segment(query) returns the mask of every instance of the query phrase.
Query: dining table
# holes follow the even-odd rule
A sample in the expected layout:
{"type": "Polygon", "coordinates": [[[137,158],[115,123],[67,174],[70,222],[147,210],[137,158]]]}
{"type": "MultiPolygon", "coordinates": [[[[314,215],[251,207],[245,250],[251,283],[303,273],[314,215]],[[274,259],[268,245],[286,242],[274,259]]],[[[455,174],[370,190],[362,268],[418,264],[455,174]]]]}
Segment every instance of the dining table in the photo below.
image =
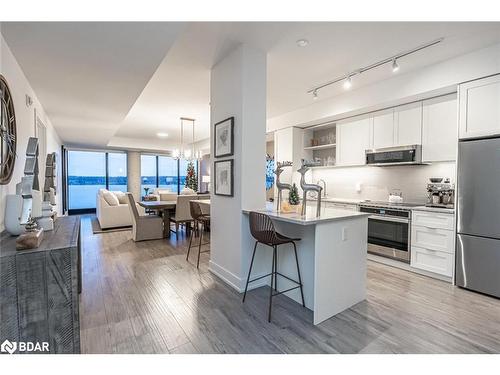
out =
{"type": "Polygon", "coordinates": [[[198,202],[198,203],[201,207],[203,212],[210,212],[210,199],[200,199],[196,201],[198,202]]]}
{"type": "Polygon", "coordinates": [[[175,212],[176,204],[176,200],[170,201],[142,201],[137,203],[143,208],[160,212],[163,220],[163,238],[170,238],[170,217],[172,212],[175,212]]]}

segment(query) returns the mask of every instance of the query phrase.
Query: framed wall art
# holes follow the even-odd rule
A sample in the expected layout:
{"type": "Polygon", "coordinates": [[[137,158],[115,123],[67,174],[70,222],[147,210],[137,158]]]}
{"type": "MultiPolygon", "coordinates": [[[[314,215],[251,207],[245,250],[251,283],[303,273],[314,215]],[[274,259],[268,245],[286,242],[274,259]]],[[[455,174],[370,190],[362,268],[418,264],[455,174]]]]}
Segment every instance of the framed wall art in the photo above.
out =
{"type": "Polygon", "coordinates": [[[227,196],[233,197],[234,193],[234,159],[229,160],[215,161],[214,164],[214,192],[216,195],[227,196]]]}
{"type": "Polygon", "coordinates": [[[230,156],[234,154],[234,117],[231,117],[219,122],[214,125],[214,157],[216,158],[226,156],[230,156]]]}

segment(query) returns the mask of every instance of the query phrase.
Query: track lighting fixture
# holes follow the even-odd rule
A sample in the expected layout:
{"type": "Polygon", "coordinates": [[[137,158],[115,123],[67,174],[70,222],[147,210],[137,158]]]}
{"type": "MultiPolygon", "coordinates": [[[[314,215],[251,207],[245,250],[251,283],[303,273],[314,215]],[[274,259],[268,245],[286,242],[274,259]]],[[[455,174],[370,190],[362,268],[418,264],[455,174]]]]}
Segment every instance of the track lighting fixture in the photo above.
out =
{"type": "Polygon", "coordinates": [[[352,82],[351,77],[349,74],[345,79],[344,83],[343,84],[344,89],[348,90],[349,89],[352,87],[352,82]]]}
{"type": "Polygon", "coordinates": [[[398,70],[399,71],[400,68],[398,64],[396,59],[393,59],[392,62],[392,70],[395,74],[398,70]]]}
{"type": "Polygon", "coordinates": [[[391,63],[392,65],[392,70],[395,74],[399,69],[398,60],[402,58],[417,52],[435,45],[443,41],[445,39],[442,37],[437,39],[421,45],[410,50],[405,51],[382,60],[376,62],[372,64],[352,71],[345,75],[324,83],[316,86],[307,91],[307,93],[313,93],[313,98],[317,98],[318,94],[318,90],[342,81],[344,89],[349,89],[352,85],[352,77],[360,74],[383,65],[391,63]]]}

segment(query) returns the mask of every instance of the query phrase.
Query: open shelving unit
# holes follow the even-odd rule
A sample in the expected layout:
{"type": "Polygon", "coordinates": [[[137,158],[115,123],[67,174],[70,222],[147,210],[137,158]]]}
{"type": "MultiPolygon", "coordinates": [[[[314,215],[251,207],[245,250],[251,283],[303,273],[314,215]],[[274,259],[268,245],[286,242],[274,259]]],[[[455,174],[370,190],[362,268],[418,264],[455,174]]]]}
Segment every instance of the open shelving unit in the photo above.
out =
{"type": "Polygon", "coordinates": [[[311,129],[305,129],[304,134],[304,150],[308,156],[309,156],[313,159],[321,161],[321,165],[314,168],[328,167],[332,167],[336,165],[336,161],[337,145],[336,141],[337,137],[336,126],[335,122],[325,125],[309,128],[311,129]]]}

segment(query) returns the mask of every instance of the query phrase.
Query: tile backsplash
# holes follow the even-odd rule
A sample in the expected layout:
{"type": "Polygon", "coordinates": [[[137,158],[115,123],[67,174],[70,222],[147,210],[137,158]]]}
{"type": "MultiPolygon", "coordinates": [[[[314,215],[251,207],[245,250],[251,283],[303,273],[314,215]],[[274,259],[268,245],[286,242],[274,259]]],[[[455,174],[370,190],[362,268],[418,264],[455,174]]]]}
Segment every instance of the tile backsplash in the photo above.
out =
{"type": "Polygon", "coordinates": [[[312,181],[316,182],[317,180],[322,179],[326,181],[327,185],[327,193],[328,197],[379,200],[388,200],[389,193],[395,190],[401,191],[405,202],[424,203],[427,198],[426,187],[430,177],[449,177],[452,183],[455,183],[456,166],[455,162],[440,162],[429,165],[407,166],[377,167],[371,166],[322,169],[317,169],[312,171],[312,181]],[[359,192],[356,189],[361,188],[359,192]]]}

